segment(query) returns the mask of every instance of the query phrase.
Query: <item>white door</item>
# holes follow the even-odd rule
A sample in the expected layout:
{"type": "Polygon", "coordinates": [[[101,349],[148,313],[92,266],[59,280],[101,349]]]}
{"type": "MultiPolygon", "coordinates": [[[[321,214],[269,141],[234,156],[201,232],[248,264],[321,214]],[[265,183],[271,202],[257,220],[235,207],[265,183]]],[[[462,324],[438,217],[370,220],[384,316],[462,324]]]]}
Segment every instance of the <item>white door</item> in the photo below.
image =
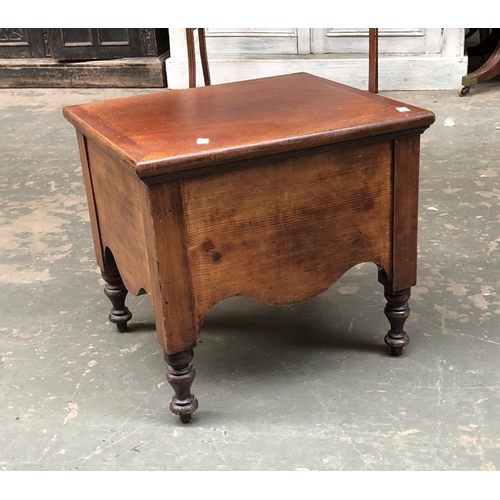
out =
{"type": "Polygon", "coordinates": [[[311,33],[309,28],[207,28],[206,31],[208,51],[214,54],[227,54],[280,55],[295,55],[299,54],[310,53],[310,41],[311,33]]]}
{"type": "MultiPolygon", "coordinates": [[[[438,54],[442,47],[442,30],[438,28],[379,28],[378,34],[379,38],[379,53],[384,54],[438,54]]],[[[368,50],[368,29],[358,28],[311,28],[311,51],[315,54],[366,54],[368,50]]]]}

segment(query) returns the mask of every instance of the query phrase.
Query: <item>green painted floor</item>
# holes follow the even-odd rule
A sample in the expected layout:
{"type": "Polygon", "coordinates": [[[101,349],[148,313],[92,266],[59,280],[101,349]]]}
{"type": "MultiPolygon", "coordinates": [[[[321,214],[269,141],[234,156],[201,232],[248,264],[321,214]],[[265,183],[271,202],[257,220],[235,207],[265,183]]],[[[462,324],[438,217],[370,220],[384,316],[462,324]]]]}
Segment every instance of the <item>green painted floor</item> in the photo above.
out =
{"type": "Polygon", "coordinates": [[[391,358],[382,340],[389,326],[383,313],[384,301],[374,264],[363,264],[349,271],[325,293],[308,302],[290,307],[269,307],[240,297],[218,303],[205,320],[193,360],[198,374],[192,389],[201,405],[188,426],[168,412],[172,392],[165,380],[165,365],[156,339],[152,308],[147,296],[129,297],[128,304],[134,315],[128,334],[118,334],[107,320],[110,305],[102,292],[102,283],[95,259],[74,129],[60,114],[64,105],[149,92],[129,90],[0,90],[0,470],[500,470],[500,88],[498,80],[474,88],[469,96],[460,99],[455,91],[417,92],[385,92],[388,96],[435,111],[437,120],[422,137],[419,233],[419,284],[414,289],[407,328],[412,340],[401,358],[391,358]],[[450,117],[455,126],[443,125],[450,117]]]}

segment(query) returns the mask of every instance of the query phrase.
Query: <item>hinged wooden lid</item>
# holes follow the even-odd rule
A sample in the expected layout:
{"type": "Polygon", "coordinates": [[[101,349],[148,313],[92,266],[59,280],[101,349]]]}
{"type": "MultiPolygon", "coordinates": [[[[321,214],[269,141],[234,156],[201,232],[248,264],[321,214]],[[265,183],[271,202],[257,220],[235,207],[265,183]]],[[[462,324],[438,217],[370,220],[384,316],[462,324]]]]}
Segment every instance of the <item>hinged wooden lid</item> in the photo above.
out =
{"type": "Polygon", "coordinates": [[[143,179],[241,160],[408,130],[421,129],[418,133],[433,123],[435,118],[432,112],[305,73],[286,75],[177,91],[171,91],[67,107],[63,111],[66,118],[80,131],[112,152],[136,170],[138,176],[143,179]]]}

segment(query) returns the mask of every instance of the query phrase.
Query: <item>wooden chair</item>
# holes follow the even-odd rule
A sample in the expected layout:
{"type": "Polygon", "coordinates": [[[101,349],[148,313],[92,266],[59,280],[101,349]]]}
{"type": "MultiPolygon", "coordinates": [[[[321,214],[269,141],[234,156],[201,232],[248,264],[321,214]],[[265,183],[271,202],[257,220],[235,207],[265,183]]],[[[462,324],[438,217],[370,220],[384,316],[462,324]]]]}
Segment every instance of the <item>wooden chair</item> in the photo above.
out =
{"type": "Polygon", "coordinates": [[[203,73],[205,85],[207,86],[211,85],[210,73],[209,71],[205,33],[205,28],[186,28],[186,33],[188,57],[189,79],[189,88],[193,88],[196,87],[196,69],[195,48],[193,31],[198,30],[198,36],[200,53],[203,73]]]}
{"type": "MultiPolygon", "coordinates": [[[[194,31],[198,29],[198,34],[200,54],[205,85],[207,86],[211,84],[207,53],[205,32],[205,28],[186,28],[186,33],[188,57],[189,79],[189,88],[196,87],[196,65],[195,54],[194,31]]],[[[378,28],[369,28],[369,82],[368,91],[374,93],[378,93],[378,28]]]]}
{"type": "Polygon", "coordinates": [[[490,80],[500,74],[500,29],[498,28],[486,29],[483,28],[483,33],[480,38],[481,42],[477,45],[471,47],[467,49],[467,55],[470,57],[489,54],[488,59],[483,63],[481,67],[470,73],[462,77],[462,85],[458,90],[459,96],[466,96],[470,91],[471,86],[480,84],[490,80]]]}
{"type": "Polygon", "coordinates": [[[369,86],[368,91],[374,93],[378,93],[378,28],[370,28],[369,31],[369,86]]]}

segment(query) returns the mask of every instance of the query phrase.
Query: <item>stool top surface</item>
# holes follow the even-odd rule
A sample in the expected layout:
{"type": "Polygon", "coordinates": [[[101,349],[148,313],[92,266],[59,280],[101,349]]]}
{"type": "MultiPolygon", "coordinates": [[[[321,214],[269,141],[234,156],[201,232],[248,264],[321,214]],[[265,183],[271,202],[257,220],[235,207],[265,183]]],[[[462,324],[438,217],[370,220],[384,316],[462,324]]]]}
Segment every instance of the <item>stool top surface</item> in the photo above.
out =
{"type": "Polygon", "coordinates": [[[138,177],[146,178],[186,171],[214,165],[387,134],[394,134],[413,129],[420,133],[434,122],[435,118],[432,112],[305,73],[286,75],[190,89],[164,92],[66,107],[63,111],[64,115],[78,130],[110,151],[136,170],[138,177]]]}

